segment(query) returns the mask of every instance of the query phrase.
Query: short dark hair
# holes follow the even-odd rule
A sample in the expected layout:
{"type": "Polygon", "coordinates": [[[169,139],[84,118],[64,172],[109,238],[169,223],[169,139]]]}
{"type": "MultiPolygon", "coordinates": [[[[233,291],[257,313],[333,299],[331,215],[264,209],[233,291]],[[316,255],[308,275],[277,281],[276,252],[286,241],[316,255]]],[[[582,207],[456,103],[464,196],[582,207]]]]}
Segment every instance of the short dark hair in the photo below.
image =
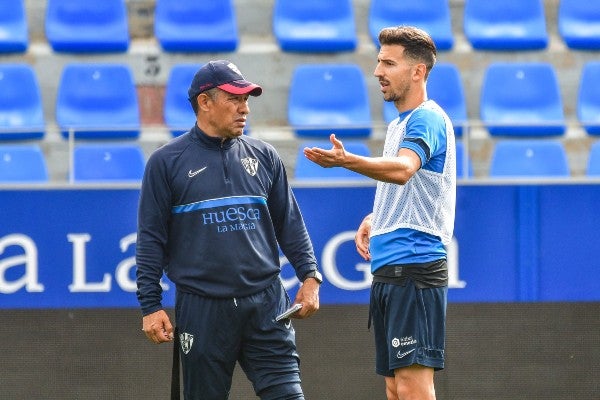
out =
{"type": "Polygon", "coordinates": [[[410,26],[385,27],[380,31],[378,39],[381,45],[400,45],[404,47],[404,54],[411,59],[425,64],[427,71],[426,78],[433,67],[436,61],[437,50],[435,44],[429,34],[421,29],[410,26]]]}
{"type": "Polygon", "coordinates": [[[199,95],[203,93],[207,95],[212,99],[214,100],[216,98],[217,94],[218,88],[212,88],[196,95],[190,100],[191,106],[194,112],[194,116],[198,114],[198,106],[197,99],[199,95]]]}

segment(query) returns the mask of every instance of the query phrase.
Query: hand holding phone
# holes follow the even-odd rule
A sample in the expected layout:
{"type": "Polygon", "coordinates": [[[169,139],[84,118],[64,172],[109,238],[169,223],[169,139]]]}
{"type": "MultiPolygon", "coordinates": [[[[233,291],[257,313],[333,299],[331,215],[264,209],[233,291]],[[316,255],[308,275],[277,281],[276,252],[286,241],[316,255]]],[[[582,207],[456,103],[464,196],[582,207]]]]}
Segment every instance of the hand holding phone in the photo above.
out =
{"type": "Polygon", "coordinates": [[[296,303],[281,314],[277,316],[275,320],[278,321],[288,318],[293,314],[302,308],[302,304],[300,303],[296,303]]]}

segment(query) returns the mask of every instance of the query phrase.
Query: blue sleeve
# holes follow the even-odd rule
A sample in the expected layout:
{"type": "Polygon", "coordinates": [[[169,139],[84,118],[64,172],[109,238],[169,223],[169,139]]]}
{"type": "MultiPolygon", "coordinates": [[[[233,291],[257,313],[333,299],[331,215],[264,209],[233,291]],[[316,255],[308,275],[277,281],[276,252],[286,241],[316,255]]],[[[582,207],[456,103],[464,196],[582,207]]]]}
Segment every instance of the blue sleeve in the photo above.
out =
{"type": "Polygon", "coordinates": [[[317,264],[312,244],[299,207],[289,184],[283,163],[277,155],[273,160],[274,165],[273,184],[268,200],[267,199],[269,209],[279,246],[286,257],[295,270],[297,278],[301,280],[307,272],[317,270],[317,264]]]}
{"type": "Polygon", "coordinates": [[[416,152],[421,159],[421,167],[427,169],[437,172],[443,171],[443,159],[445,158],[446,146],[446,125],[443,116],[432,110],[422,108],[415,111],[411,116],[407,123],[406,132],[404,139],[400,146],[402,148],[408,148],[416,152]]]}
{"type": "Polygon", "coordinates": [[[136,253],[137,270],[136,271],[137,295],[143,316],[162,309],[162,289],[160,285],[164,267],[168,264],[167,253],[168,227],[171,214],[171,193],[164,162],[155,152],[148,161],[142,183],[138,211],[138,223],[136,253]]]}

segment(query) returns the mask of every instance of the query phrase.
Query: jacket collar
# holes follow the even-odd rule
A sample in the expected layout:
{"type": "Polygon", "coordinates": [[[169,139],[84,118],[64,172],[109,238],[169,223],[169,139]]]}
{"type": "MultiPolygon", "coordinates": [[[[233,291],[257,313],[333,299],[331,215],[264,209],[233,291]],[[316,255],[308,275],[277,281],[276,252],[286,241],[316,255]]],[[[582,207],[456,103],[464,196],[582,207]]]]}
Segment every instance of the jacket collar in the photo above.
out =
{"type": "Polygon", "coordinates": [[[195,124],[191,130],[190,135],[193,139],[198,141],[206,147],[211,148],[219,149],[224,148],[226,149],[232,147],[237,139],[238,138],[231,139],[227,139],[223,140],[222,138],[214,137],[208,135],[203,131],[195,124]]]}

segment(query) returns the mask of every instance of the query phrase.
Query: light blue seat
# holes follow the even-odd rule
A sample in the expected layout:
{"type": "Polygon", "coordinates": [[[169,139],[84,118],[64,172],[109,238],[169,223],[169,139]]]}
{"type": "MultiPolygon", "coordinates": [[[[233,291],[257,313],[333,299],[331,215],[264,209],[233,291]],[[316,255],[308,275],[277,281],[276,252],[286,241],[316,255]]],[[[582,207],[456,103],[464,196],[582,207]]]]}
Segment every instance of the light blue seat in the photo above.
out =
{"type": "Polygon", "coordinates": [[[456,169],[458,178],[469,178],[473,176],[473,170],[472,161],[467,152],[465,152],[465,148],[464,144],[460,141],[456,141],[456,169]],[[465,167],[465,162],[466,164],[466,170],[465,167]]]}
{"type": "Polygon", "coordinates": [[[507,140],[496,143],[492,157],[489,175],[494,177],[569,177],[570,173],[565,149],[561,141],[542,139],[536,139],[534,140],[507,140]]]}
{"type": "Polygon", "coordinates": [[[298,136],[303,137],[329,137],[329,133],[335,133],[341,137],[365,137],[371,134],[371,121],[370,108],[366,84],[362,70],[356,64],[304,64],[296,67],[293,73],[288,100],[288,121],[298,136]]]}
{"type": "Polygon", "coordinates": [[[16,63],[14,64],[0,64],[0,140],[38,139],[43,137],[45,132],[45,126],[43,108],[39,85],[34,71],[28,64],[16,63]]]}
{"type": "Polygon", "coordinates": [[[407,1],[391,0],[371,0],[368,18],[369,33],[374,44],[378,47],[379,43],[378,36],[381,29],[385,27],[404,25],[410,25],[415,26],[424,30],[431,36],[435,43],[438,50],[449,50],[453,47],[454,41],[451,24],[451,15],[448,0],[433,0],[423,1],[411,0],[407,1]]]}
{"type": "Polygon", "coordinates": [[[560,35],[568,47],[572,49],[587,50],[600,50],[600,2],[589,0],[560,0],[557,13],[558,29],[560,35]]]}
{"type": "Polygon", "coordinates": [[[586,171],[586,176],[600,177],[600,142],[597,142],[592,145],[590,150],[589,155],[586,171]]]}
{"type": "Polygon", "coordinates": [[[443,108],[451,120],[453,125],[456,136],[462,136],[464,126],[468,120],[467,115],[467,108],[463,85],[461,79],[460,72],[454,64],[448,63],[437,63],[431,71],[427,81],[427,89],[428,97],[433,100],[443,108]]]}
{"type": "MultiPolygon", "coordinates": [[[[327,149],[331,149],[333,144],[328,140],[319,140],[315,141],[307,141],[299,145],[296,159],[295,172],[294,176],[296,180],[369,180],[370,178],[342,167],[324,168],[314,163],[306,158],[303,153],[303,149],[307,147],[311,148],[316,147],[327,149]]],[[[370,156],[370,150],[365,142],[357,140],[343,140],[345,151],[364,156],[370,156]]]]}
{"type": "Polygon", "coordinates": [[[131,143],[125,144],[119,144],[105,143],[99,144],[96,143],[92,144],[79,144],[75,146],[73,157],[74,165],[73,178],[75,182],[104,182],[127,181],[140,181],[143,176],[145,164],[145,158],[143,152],[138,144],[131,143]]]}
{"type": "Polygon", "coordinates": [[[352,51],[356,48],[358,42],[354,17],[354,11],[351,0],[305,0],[301,1],[295,0],[275,0],[273,11],[273,33],[282,51],[294,52],[329,52],[352,51]]]}
{"type": "Polygon", "coordinates": [[[124,52],[128,50],[130,42],[128,24],[128,17],[125,0],[106,0],[94,1],[72,0],[47,0],[45,27],[47,40],[55,52],[82,53],[124,52]]]}
{"type": "Polygon", "coordinates": [[[388,124],[395,119],[399,117],[399,113],[395,106],[394,102],[383,101],[383,113],[384,121],[388,124]]]}
{"type": "Polygon", "coordinates": [[[465,34],[474,49],[499,51],[506,50],[533,50],[546,48],[549,40],[546,25],[543,0],[504,0],[500,1],[484,0],[465,0],[463,25],[465,34]]]}
{"type": "Polygon", "coordinates": [[[566,128],[562,100],[559,85],[554,67],[548,63],[498,63],[490,63],[485,73],[480,102],[480,109],[481,119],[492,136],[548,136],[564,134],[566,128]]]}
{"type": "Polygon", "coordinates": [[[23,183],[44,182],[48,182],[48,172],[45,157],[39,145],[35,144],[20,144],[16,145],[0,145],[0,183],[23,183]]]}
{"type": "Polygon", "coordinates": [[[206,1],[157,0],[154,18],[154,33],[162,49],[167,52],[230,52],[236,50],[239,42],[239,37],[235,9],[232,0],[206,1]]]}
{"type": "Polygon", "coordinates": [[[21,53],[26,51],[29,44],[27,16],[24,5],[24,0],[0,0],[0,53],[21,53]]]}
{"type": "Polygon", "coordinates": [[[188,99],[188,90],[195,74],[200,68],[202,64],[180,64],[172,67],[166,85],[164,101],[164,117],[165,123],[173,136],[178,136],[185,132],[194,126],[196,119],[189,100],[188,99]]]}
{"type": "Polygon", "coordinates": [[[586,63],[583,68],[578,91],[577,110],[577,115],[580,122],[584,127],[588,134],[593,135],[600,135],[600,62],[596,61],[586,63]]]}
{"type": "Polygon", "coordinates": [[[114,138],[135,138],[139,136],[140,122],[138,98],[131,70],[126,64],[114,63],[70,63],[65,66],[59,82],[56,104],[56,121],[62,132],[63,137],[67,138],[70,128],[74,130],[75,138],[83,139],[114,138]]]}

